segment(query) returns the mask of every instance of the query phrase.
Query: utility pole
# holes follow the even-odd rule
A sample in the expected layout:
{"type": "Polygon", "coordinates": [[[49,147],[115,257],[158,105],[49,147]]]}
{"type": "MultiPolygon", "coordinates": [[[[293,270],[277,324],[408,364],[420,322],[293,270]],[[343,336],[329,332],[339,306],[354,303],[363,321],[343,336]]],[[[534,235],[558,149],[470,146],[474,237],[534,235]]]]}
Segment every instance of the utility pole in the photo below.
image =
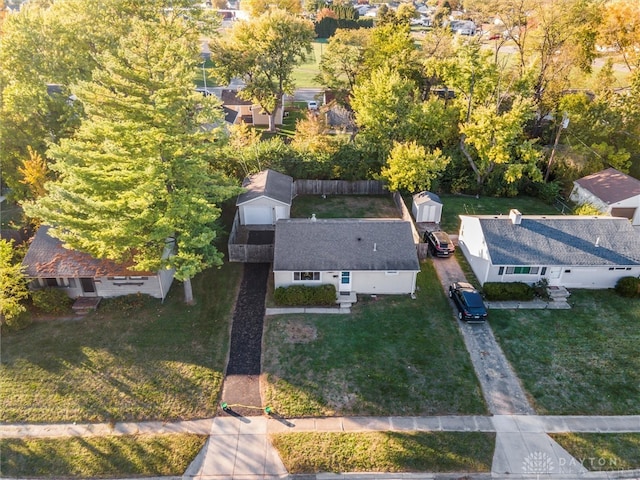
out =
{"type": "Polygon", "coordinates": [[[545,173],[544,182],[546,183],[548,180],[555,155],[555,154],[562,130],[567,128],[569,123],[569,119],[566,113],[563,114],[563,119],[558,128],[553,147],[551,153],[549,157],[547,168],[545,173]]]}

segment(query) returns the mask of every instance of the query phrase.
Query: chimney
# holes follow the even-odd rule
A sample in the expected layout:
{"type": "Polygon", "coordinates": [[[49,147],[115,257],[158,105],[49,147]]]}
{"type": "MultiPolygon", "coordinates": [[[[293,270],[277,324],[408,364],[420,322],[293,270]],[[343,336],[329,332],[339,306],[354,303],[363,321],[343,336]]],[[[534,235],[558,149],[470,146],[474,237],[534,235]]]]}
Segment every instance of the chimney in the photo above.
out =
{"type": "Polygon", "coordinates": [[[314,213],[312,213],[310,221],[311,220],[313,222],[314,222],[318,219],[316,219],[316,214],[314,213]]]}
{"type": "Polygon", "coordinates": [[[511,209],[509,213],[509,218],[514,225],[520,225],[521,223],[522,218],[522,214],[516,209],[511,209]]]}

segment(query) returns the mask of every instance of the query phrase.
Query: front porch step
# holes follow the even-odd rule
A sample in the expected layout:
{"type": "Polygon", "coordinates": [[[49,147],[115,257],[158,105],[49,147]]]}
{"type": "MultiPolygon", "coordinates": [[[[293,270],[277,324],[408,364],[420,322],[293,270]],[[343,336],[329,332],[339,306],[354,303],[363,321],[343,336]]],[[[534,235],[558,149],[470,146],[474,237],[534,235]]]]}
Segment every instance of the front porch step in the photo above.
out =
{"type": "Polygon", "coordinates": [[[102,297],[97,296],[95,297],[78,297],[72,306],[72,310],[79,315],[83,315],[96,310],[102,299],[102,297]]]}
{"type": "Polygon", "coordinates": [[[356,293],[352,292],[345,293],[339,293],[337,298],[336,303],[340,305],[340,308],[350,308],[353,304],[357,302],[357,297],[356,293]]]}
{"type": "Polygon", "coordinates": [[[555,301],[563,301],[571,295],[569,291],[565,287],[561,286],[552,286],[547,288],[547,292],[550,298],[555,301]]]}

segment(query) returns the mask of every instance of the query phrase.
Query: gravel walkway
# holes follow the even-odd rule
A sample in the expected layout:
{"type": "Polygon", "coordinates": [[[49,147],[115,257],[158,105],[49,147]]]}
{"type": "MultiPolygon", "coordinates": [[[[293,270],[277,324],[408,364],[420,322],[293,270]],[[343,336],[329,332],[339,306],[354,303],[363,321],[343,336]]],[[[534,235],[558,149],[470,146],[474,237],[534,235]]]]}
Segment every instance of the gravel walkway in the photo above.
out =
{"type": "Polygon", "coordinates": [[[265,298],[270,264],[266,263],[258,264],[245,264],[241,283],[234,312],[231,336],[229,360],[227,368],[226,375],[259,375],[261,370],[261,348],[264,316],[265,312],[265,298]]]}

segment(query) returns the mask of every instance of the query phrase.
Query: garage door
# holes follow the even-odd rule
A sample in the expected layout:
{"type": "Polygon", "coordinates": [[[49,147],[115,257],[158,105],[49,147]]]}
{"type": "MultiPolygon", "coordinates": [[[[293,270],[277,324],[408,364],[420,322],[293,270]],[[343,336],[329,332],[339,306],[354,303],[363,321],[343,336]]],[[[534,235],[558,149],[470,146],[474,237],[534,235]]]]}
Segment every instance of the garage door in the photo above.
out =
{"type": "Polygon", "coordinates": [[[621,217],[631,219],[633,219],[636,209],[637,208],[612,208],[611,215],[611,216],[616,217],[621,217]]]}
{"type": "Polygon", "coordinates": [[[244,209],[244,214],[245,224],[250,225],[255,225],[272,224],[272,211],[271,207],[259,206],[246,206],[244,209]]]}

